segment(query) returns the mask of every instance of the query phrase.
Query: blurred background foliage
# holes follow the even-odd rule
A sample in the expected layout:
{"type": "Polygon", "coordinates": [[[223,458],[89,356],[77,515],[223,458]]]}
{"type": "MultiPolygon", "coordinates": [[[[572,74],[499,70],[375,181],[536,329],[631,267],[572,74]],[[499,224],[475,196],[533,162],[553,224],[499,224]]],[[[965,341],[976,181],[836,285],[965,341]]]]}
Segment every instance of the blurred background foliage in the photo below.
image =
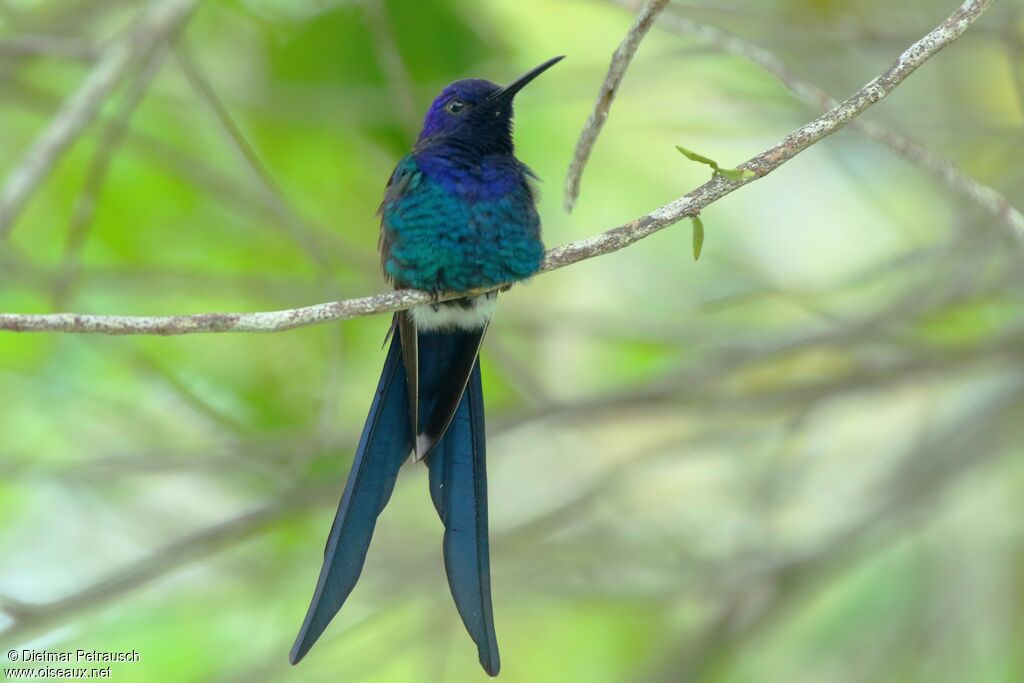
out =
{"type": "MultiPolygon", "coordinates": [[[[818,681],[997,682],[1024,680],[1024,372],[1024,293],[1020,249],[995,219],[914,166],[849,130],[706,210],[704,256],[694,264],[686,221],[624,251],[544,275],[504,296],[485,349],[495,612],[506,681],[818,681]]],[[[391,168],[413,141],[422,111],[444,83],[470,75],[503,82],[556,53],[569,57],[518,97],[517,152],[546,182],[541,208],[549,247],[587,236],[645,213],[705,181],[708,171],[675,152],[678,143],[733,166],[815,115],[761,69],[657,25],[639,50],[585,175],[581,200],[571,217],[561,210],[560,188],[573,146],[631,14],[603,0],[207,0],[167,48],[139,65],[33,198],[0,250],[0,311],[154,314],[286,308],[383,291],[377,269],[375,212],[391,168]]],[[[310,657],[293,669],[285,659],[319,571],[322,548],[381,364],[385,315],[279,334],[162,338],[0,334],[0,642],[7,647],[137,649],[141,663],[113,665],[119,681],[469,681],[484,677],[448,596],[423,466],[406,466],[380,523],[360,585],[310,657]]],[[[1019,204],[1024,184],[1024,2],[1004,0],[867,117],[910,135],[1019,204]]],[[[667,12],[719,27],[775,52],[800,76],[843,99],[956,6],[948,1],[696,0],[671,2],[667,12]]],[[[134,0],[0,0],[0,177],[6,177],[104,48],[132,24],[144,4],[134,0]]]]}

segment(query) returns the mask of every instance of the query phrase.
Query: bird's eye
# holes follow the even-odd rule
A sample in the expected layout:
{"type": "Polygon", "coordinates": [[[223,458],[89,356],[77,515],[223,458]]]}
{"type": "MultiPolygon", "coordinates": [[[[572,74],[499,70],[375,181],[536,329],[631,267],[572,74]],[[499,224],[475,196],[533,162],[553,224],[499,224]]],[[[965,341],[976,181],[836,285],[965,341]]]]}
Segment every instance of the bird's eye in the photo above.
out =
{"type": "Polygon", "coordinates": [[[445,110],[449,113],[455,115],[461,114],[466,108],[466,104],[461,100],[457,98],[454,98],[445,105],[445,110]]]}

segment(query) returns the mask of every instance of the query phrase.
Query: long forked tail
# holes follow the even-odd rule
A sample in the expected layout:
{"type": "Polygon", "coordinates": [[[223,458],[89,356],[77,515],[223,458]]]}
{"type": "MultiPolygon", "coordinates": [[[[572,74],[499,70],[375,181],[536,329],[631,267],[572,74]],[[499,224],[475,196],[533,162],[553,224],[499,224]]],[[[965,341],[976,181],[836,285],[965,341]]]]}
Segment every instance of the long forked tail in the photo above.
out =
{"type": "Polygon", "coordinates": [[[323,565],[309,609],[289,657],[291,664],[298,663],[317,640],[345,601],[355,585],[362,569],[378,516],[390,498],[399,469],[412,451],[414,442],[409,416],[409,403],[405,368],[402,361],[400,333],[396,331],[387,355],[379,383],[355,456],[343,496],[327,541],[323,565]]]}
{"type": "MultiPolygon", "coordinates": [[[[477,646],[480,663],[489,675],[494,676],[499,673],[500,663],[494,625],[490,583],[484,415],[479,362],[475,357],[484,330],[449,334],[419,333],[419,343],[421,395],[436,397],[438,402],[444,402],[444,390],[434,390],[437,385],[461,380],[450,376],[431,376],[431,369],[442,370],[464,355],[467,347],[472,348],[473,358],[468,380],[446,429],[427,456],[432,501],[445,527],[443,554],[449,585],[458,610],[465,626],[477,646]]],[[[439,412],[425,400],[421,406],[421,415],[439,412]]]]}

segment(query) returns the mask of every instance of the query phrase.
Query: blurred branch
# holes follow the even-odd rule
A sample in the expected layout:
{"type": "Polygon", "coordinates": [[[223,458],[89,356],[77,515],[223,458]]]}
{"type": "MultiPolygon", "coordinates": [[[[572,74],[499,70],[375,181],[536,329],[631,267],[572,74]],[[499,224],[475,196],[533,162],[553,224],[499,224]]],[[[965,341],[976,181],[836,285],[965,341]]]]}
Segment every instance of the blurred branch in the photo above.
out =
{"type": "Polygon", "coordinates": [[[636,16],[624,39],[613,54],[610,66],[600,90],[596,104],[580,135],[566,179],[564,205],[567,212],[571,212],[579,194],[581,177],[594,145],[609,114],[610,108],[627,70],[641,42],[667,4],[669,0],[648,0],[636,16]]]}
{"type": "Polygon", "coordinates": [[[213,405],[187,381],[173,369],[140,348],[135,348],[125,352],[126,359],[133,367],[161,382],[170,390],[180,402],[205,422],[220,428],[223,432],[232,436],[245,436],[249,431],[244,423],[227,411],[213,405]]]}
{"type": "Polygon", "coordinates": [[[307,488],[284,496],[266,505],[170,543],[128,566],[121,569],[117,573],[65,598],[42,604],[14,603],[15,610],[4,609],[13,619],[13,623],[0,632],[0,638],[22,638],[28,633],[44,630],[75,614],[104,603],[150,582],[188,563],[213,554],[238,543],[265,529],[286,515],[337,498],[338,488],[334,485],[311,490],[307,488]]]}
{"type": "Polygon", "coordinates": [[[152,81],[160,70],[166,56],[167,42],[162,40],[147,56],[136,77],[123,97],[116,114],[106,123],[89,166],[84,186],[77,200],[67,234],[61,263],[53,285],[52,304],[54,308],[61,307],[73,285],[78,269],[78,259],[90,231],[97,205],[111,165],[130,125],[133,114],[145,96],[152,81]]]}
{"type": "MultiPolygon", "coordinates": [[[[906,382],[942,381],[958,374],[978,369],[1009,371],[1024,361],[1024,332],[1004,334],[989,343],[950,349],[918,347],[908,357],[888,362],[873,361],[864,350],[852,349],[844,352],[840,358],[848,367],[812,380],[780,374],[775,381],[752,380],[756,373],[782,367],[788,362],[798,362],[802,356],[794,350],[805,347],[809,355],[814,353],[813,340],[821,343],[826,337],[811,336],[792,346],[780,344],[760,352],[742,353],[725,352],[705,359],[681,372],[671,373],[648,385],[590,397],[545,404],[497,421],[494,428],[500,433],[538,420],[591,421],[619,417],[628,412],[648,413],[656,406],[688,406],[698,408],[704,417],[721,412],[748,416],[758,412],[773,414],[788,408],[800,409],[826,399],[836,401],[851,395],[888,389],[906,382]]],[[[846,342],[857,340],[852,335],[846,342]]]]}
{"type": "Polygon", "coordinates": [[[289,204],[282,190],[243,133],[220,98],[211,82],[194,58],[183,38],[176,46],[175,55],[179,65],[188,82],[213,112],[231,145],[236,150],[259,184],[264,201],[272,207],[274,214],[281,219],[281,224],[288,236],[296,242],[324,275],[328,275],[333,265],[329,256],[330,252],[317,242],[315,235],[289,204]]]}
{"type": "MultiPolygon", "coordinates": [[[[901,157],[925,170],[945,184],[948,188],[977,205],[1015,232],[1024,239],[1024,215],[996,190],[980,183],[948,160],[931,152],[923,145],[877,123],[860,119],[852,122],[850,127],[871,139],[887,147],[901,157]]],[[[824,111],[835,107],[840,103],[823,89],[802,79],[790,70],[778,56],[761,47],[718,28],[696,22],[678,13],[669,11],[660,20],[660,24],[671,31],[697,37],[725,52],[747,60],[774,76],[793,94],[809,105],[824,111]]],[[[631,9],[637,4],[629,0],[612,0],[619,6],[631,9]]]]}
{"type": "Polygon", "coordinates": [[[153,0],[131,29],[110,46],[75,93],[67,99],[49,125],[35,140],[19,164],[10,173],[0,193],[0,239],[5,239],[9,234],[15,221],[31,195],[49,174],[63,155],[97,116],[103,103],[142,56],[146,55],[184,23],[200,0],[153,0]]]}
{"type": "MultiPolygon", "coordinates": [[[[298,221],[301,225],[301,231],[311,235],[315,233],[317,243],[332,254],[342,256],[347,264],[359,272],[376,275],[378,266],[376,259],[360,250],[355,250],[341,233],[296,213],[286,214],[287,209],[265,192],[237,181],[213,167],[201,158],[189,154],[140,129],[129,127],[125,133],[126,150],[163,169],[201,191],[262,223],[268,216],[277,221],[298,221]]],[[[48,111],[57,99],[51,93],[35,84],[15,80],[0,84],[0,96],[6,96],[9,89],[18,95],[10,98],[14,104],[27,105],[34,111],[48,111]]],[[[96,119],[110,126],[112,120],[100,114],[96,119]]]]}
{"type": "Polygon", "coordinates": [[[386,77],[393,103],[406,134],[415,138],[419,127],[420,117],[417,111],[415,93],[412,80],[397,45],[389,19],[387,6],[383,0],[371,0],[363,5],[366,22],[370,30],[377,58],[386,77]]]}
{"type": "MultiPolygon", "coordinates": [[[[646,385],[543,404],[521,414],[506,416],[499,424],[502,430],[539,419],[584,419],[588,421],[630,410],[645,410],[658,405],[698,405],[705,414],[718,410],[745,413],[760,410],[771,412],[786,406],[805,406],[822,399],[882,388],[907,379],[931,379],[981,367],[1014,367],[1024,356],[1024,328],[1010,322],[975,344],[935,344],[913,327],[944,310],[950,310],[1019,286],[1019,272],[1011,267],[982,286],[964,288],[957,273],[944,273],[937,280],[933,271],[917,285],[880,310],[822,330],[792,334],[753,347],[717,344],[714,352],[677,371],[664,372],[646,385]],[[832,372],[821,374],[814,381],[789,373],[780,373],[774,382],[750,384],[742,381],[779,364],[798,362],[824,350],[843,360],[832,372]],[[877,353],[881,343],[892,338],[914,351],[901,354],[877,353]],[[713,391],[715,384],[727,390],[713,391]]],[[[959,258],[955,263],[967,273],[976,273],[982,266],[959,258]]]]}
{"type": "MultiPolygon", "coordinates": [[[[1000,434],[997,421],[1019,411],[1020,384],[992,401],[995,411],[979,411],[985,421],[973,415],[949,428],[947,432],[922,444],[893,468],[894,475],[879,494],[880,503],[857,522],[832,534],[821,544],[779,557],[762,558],[741,580],[762,580],[774,587],[827,562],[830,567],[850,550],[863,533],[888,520],[895,510],[921,506],[966,470],[968,465],[979,465],[1002,453],[994,447],[1000,434]]],[[[263,506],[174,541],[66,598],[39,604],[8,600],[6,611],[15,621],[0,633],[0,638],[18,640],[65,622],[69,617],[105,605],[194,561],[217,554],[263,532],[283,518],[321,504],[333,504],[337,497],[337,484],[299,488],[263,506]]],[[[567,516],[598,499],[624,480],[623,472],[635,472],[637,463],[675,456],[663,450],[681,437],[671,436],[662,441],[652,440],[640,458],[623,458],[596,479],[539,516],[528,519],[495,535],[491,542],[504,548],[547,528],[563,523],[567,516]]],[[[734,592],[723,609],[736,616],[731,608],[750,594],[734,592]]],[[[714,429],[693,433],[693,442],[717,435],[714,429]]],[[[412,563],[414,567],[435,557],[433,552],[412,563]]],[[[736,433],[734,424],[718,433],[736,433]]]]}
{"type": "MultiPolygon", "coordinates": [[[[695,215],[709,205],[736,190],[765,176],[816,143],[845,126],[874,104],[887,96],[917,68],[959,37],[991,4],[992,0],[968,0],[931,32],[911,46],[881,75],[872,80],[848,99],[790,134],[777,144],[740,165],[744,169],[753,170],[753,176],[738,181],[717,176],[686,195],[644,216],[594,236],[549,251],[540,272],[546,272],[625,248],[689,216],[695,215]]],[[[435,295],[413,290],[404,290],[280,311],[251,313],[212,313],[178,316],[112,316],[65,313],[45,315],[19,314],[0,314],[0,330],[23,332],[47,332],[172,335],[205,332],[277,332],[320,323],[406,309],[418,305],[483,293],[485,288],[466,292],[435,295]]]]}
{"type": "MultiPolygon", "coordinates": [[[[0,609],[12,618],[13,622],[0,632],[0,638],[14,641],[51,628],[82,612],[107,604],[194,561],[214,555],[263,532],[286,517],[320,505],[334,504],[338,500],[339,483],[319,486],[301,486],[265,505],[167,544],[139,560],[119,568],[106,577],[64,598],[44,603],[25,603],[12,599],[0,600],[0,609]]],[[[540,515],[494,535],[491,541],[496,545],[512,544],[546,525],[554,524],[623,480],[621,473],[631,468],[624,464],[613,468],[589,487],[540,515]]],[[[414,561],[411,566],[418,567],[434,560],[436,555],[432,552],[414,561]]],[[[652,459],[665,456],[656,446],[643,459],[652,459]]],[[[412,573],[419,576],[422,572],[417,570],[412,573]]]]}
{"type": "Polygon", "coordinates": [[[16,621],[28,614],[31,609],[28,605],[4,594],[0,594],[0,612],[3,612],[16,621]]]}
{"type": "Polygon", "coordinates": [[[96,46],[89,41],[73,38],[44,35],[21,35],[6,37],[0,40],[0,57],[47,57],[83,61],[93,61],[99,56],[100,52],[96,46]]]}
{"type": "Polygon", "coordinates": [[[10,6],[8,0],[0,0],[0,20],[13,24],[17,24],[20,19],[18,12],[10,6]]]}
{"type": "Polygon", "coordinates": [[[696,638],[687,635],[688,646],[675,650],[666,658],[659,676],[647,677],[643,680],[697,681],[729,661],[746,639],[792,609],[831,573],[847,567],[866,546],[887,542],[894,537],[877,532],[908,527],[915,516],[970,471],[1012,453],[1015,432],[1020,432],[1018,419],[1024,387],[1019,383],[998,393],[952,425],[922,440],[894,464],[887,478],[880,483],[875,506],[818,543],[786,554],[739,562],[732,558],[729,567],[714,579],[721,582],[719,609],[696,638]]]}

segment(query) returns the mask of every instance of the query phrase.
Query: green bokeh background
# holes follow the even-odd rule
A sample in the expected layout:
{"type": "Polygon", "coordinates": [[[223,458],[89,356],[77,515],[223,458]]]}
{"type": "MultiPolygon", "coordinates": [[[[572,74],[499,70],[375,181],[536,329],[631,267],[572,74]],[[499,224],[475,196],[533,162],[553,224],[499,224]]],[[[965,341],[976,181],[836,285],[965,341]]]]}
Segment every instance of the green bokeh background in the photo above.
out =
{"type": "MultiPolygon", "coordinates": [[[[1024,680],[1024,291],[1021,247],[993,217],[885,148],[846,130],[706,210],[704,255],[694,263],[688,221],[621,251],[544,275],[504,296],[483,355],[488,411],[493,590],[504,681],[900,682],[1007,682],[1024,680]]],[[[731,167],[817,115],[756,66],[657,25],[642,45],[584,175],[581,199],[571,216],[561,209],[565,170],[610,58],[632,20],[628,11],[602,0],[206,0],[183,31],[189,53],[273,178],[279,193],[260,180],[174,52],[167,53],[118,145],[104,143],[105,129],[124,114],[132,77],[39,189],[0,250],[0,311],[155,314],[282,309],[379,292],[376,209],[391,168],[414,140],[420,114],[445,82],[469,76],[504,82],[556,53],[569,56],[517,98],[517,153],[545,181],[540,209],[549,247],[592,235],[668,203],[707,179],[708,171],[675,151],[682,144],[731,167]],[[114,153],[91,219],[73,227],[98,155],[114,153]]],[[[268,335],[209,334],[172,338],[0,334],[0,630],[1,648],[138,650],[140,663],[112,665],[114,681],[484,681],[449,595],[440,557],[441,527],[429,503],[424,466],[407,465],[380,522],[360,584],[314,651],[295,669],[286,660],[319,571],[322,549],[380,367],[386,315],[268,335]]],[[[865,117],[909,135],[1021,206],[1024,201],[1024,1],[1005,0],[865,117]]],[[[668,12],[722,28],[776,52],[794,72],[841,98],[855,91],[955,8],[956,1],[699,0],[671,2],[668,12]]],[[[11,47],[29,35],[99,51],[129,26],[145,3],[122,0],[0,0],[0,179],[5,179],[91,65],[86,59],[26,55],[11,47]]]]}

